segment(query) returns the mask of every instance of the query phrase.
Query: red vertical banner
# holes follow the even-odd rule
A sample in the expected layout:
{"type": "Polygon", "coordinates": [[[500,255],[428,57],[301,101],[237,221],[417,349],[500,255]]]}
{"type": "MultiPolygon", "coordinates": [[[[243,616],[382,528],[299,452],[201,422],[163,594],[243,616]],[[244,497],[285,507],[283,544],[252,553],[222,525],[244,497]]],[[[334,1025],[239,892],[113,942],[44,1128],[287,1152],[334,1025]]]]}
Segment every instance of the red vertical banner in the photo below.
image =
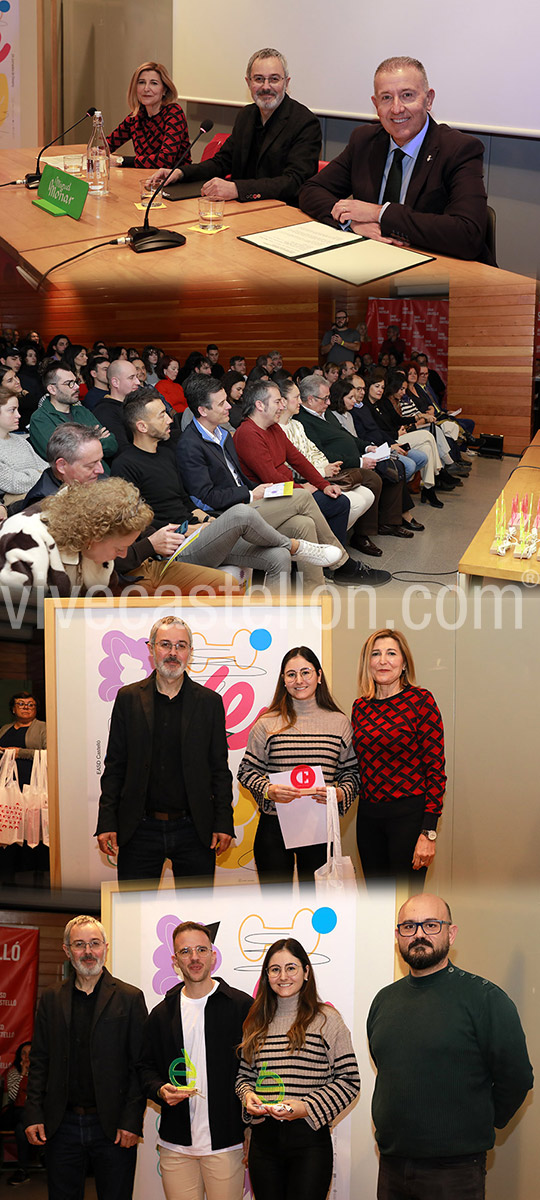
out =
{"type": "Polygon", "coordinates": [[[447,381],[448,333],[448,300],[432,299],[413,299],[369,298],[366,322],[368,329],[368,333],[373,345],[373,356],[376,363],[379,350],[387,335],[387,328],[389,324],[399,325],[401,338],[405,341],[408,356],[412,350],[424,351],[428,358],[430,367],[438,371],[445,382],[447,381]]]}
{"type": "Polygon", "coordinates": [[[11,1065],[18,1046],[25,1041],[31,1041],[33,1033],[38,974],[39,932],[37,928],[10,925],[0,927],[0,1075],[11,1065]]]}

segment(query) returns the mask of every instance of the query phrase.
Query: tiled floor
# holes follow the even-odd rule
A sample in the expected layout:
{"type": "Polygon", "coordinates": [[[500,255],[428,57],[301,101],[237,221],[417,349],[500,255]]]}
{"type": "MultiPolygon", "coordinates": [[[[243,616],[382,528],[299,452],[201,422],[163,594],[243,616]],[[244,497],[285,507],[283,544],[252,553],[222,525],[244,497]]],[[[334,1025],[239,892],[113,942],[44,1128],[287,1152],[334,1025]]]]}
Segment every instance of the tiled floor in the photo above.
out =
{"type": "MultiPolygon", "coordinates": [[[[517,463],[518,458],[484,459],[477,456],[472,461],[472,468],[468,479],[463,479],[463,486],[449,493],[441,492],[436,493],[445,507],[439,510],[420,502],[420,495],[413,497],[415,508],[409,515],[425,525],[425,531],[414,535],[413,539],[402,539],[386,536],[374,536],[373,540],[384,552],[380,559],[369,557],[364,559],[369,565],[391,571],[394,577],[406,584],[416,581],[441,583],[449,580],[449,575],[454,577],[459,560],[517,463]]],[[[353,551],[354,558],[363,557],[353,551]]]]}

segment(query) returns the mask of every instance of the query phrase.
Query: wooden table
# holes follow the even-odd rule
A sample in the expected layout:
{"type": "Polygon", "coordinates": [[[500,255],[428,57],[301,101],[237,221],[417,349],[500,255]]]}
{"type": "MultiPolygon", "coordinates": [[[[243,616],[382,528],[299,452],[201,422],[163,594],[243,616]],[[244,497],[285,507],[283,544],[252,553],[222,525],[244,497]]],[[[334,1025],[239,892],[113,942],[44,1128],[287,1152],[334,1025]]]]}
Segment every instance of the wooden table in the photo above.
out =
{"type": "MultiPolygon", "coordinates": [[[[214,235],[192,230],[197,212],[197,199],[169,203],[152,214],[152,224],[182,231],[187,243],[182,247],[150,254],[135,254],[129,246],[102,248],[52,272],[38,293],[29,286],[53,265],[142,223],[143,213],[134,206],[144,171],[112,168],[110,196],[88,197],[81,221],[52,217],[32,205],[33,192],[8,188],[0,190],[0,243],[4,325],[27,329],[37,326],[47,338],[67,328],[73,341],[89,344],[98,336],[138,345],[151,340],[175,349],[181,356],[211,340],[219,343],[223,358],[240,350],[251,360],[264,349],[279,346],[287,365],[310,364],[318,360],[321,335],[331,322],[334,303],[349,303],[352,314],[364,313],[368,296],[431,292],[449,295],[449,408],[459,408],[478,422],[479,431],[504,434],[506,452],[518,453],[530,442],[536,286],[532,279],[479,264],[441,257],[410,271],[355,289],[238,240],[238,236],[309,219],[278,201],[226,202],[224,231],[214,235]]],[[[0,182],[20,176],[35,166],[36,150],[0,152],[0,182]]]]}
{"type": "MultiPolygon", "coordinates": [[[[463,583],[478,583],[484,578],[492,578],[504,581],[517,581],[533,586],[540,583],[540,561],[537,557],[538,550],[530,559],[515,559],[512,547],[502,556],[491,554],[490,549],[495,537],[496,504],[494,504],[460,560],[459,571],[464,578],[463,583]]],[[[518,494],[520,502],[525,495],[533,497],[532,510],[534,519],[540,495],[540,433],[538,433],[516,466],[500,495],[504,497],[508,525],[514,497],[518,494]]]]}

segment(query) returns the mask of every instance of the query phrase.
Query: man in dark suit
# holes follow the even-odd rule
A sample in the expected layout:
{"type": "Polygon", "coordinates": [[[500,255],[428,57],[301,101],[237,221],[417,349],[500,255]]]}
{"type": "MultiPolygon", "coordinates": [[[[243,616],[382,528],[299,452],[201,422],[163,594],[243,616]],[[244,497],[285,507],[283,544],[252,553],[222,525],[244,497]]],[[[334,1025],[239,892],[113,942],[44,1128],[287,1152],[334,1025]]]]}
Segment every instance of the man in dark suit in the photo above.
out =
{"type": "Polygon", "coordinates": [[[147,1011],[142,991],[111,976],[104,966],[108,948],[103,926],[91,916],[74,917],[65,928],[63,948],[75,971],[67,981],[44,992],[38,1008],[33,1038],[24,1121],[28,1140],[32,1145],[45,1146],[50,1200],[80,1200],[89,1163],[93,1166],[98,1200],[131,1200],[136,1162],[137,1141],[141,1134],[145,1100],[136,1075],[147,1011]]]}
{"type": "Polygon", "coordinates": [[[192,654],[192,631],[179,617],[169,616],[158,620],[151,629],[148,645],[156,669],[149,678],[121,689],[115,700],[102,779],[97,831],[99,847],[106,855],[118,855],[118,879],[159,879],[165,859],[171,859],[175,877],[213,877],[216,853],[226,852],[234,836],[232,804],[232,777],[228,767],[228,752],[223,701],[216,693],[193,682],[185,672],[192,654]]]}
{"type": "Polygon", "coordinates": [[[482,170],[483,146],[477,138],[434,122],[430,115],[435,93],[429,86],[424,67],[418,60],[402,57],[385,60],[375,71],[373,102],[381,125],[364,125],[354,131],[345,150],[302,188],[299,202],[302,210],[321,222],[345,227],[370,238],[404,244],[439,254],[496,264],[485,243],[487,202],[482,170]]]}
{"type": "MultiPolygon", "coordinates": [[[[202,194],[215,199],[237,199],[241,202],[262,199],[277,199],[296,206],[300,187],[317,170],[322,141],[319,119],[306,107],[291,98],[286,92],[290,81],[286,59],[276,49],[266,48],[254,53],[248,62],[246,80],[254,103],[241,110],[237,117],[231,134],[217,153],[203,162],[184,166],[170,176],[169,183],[179,179],[203,181],[202,194]]],[[[170,172],[162,168],[151,177],[153,187],[165,180],[170,172]]]]}

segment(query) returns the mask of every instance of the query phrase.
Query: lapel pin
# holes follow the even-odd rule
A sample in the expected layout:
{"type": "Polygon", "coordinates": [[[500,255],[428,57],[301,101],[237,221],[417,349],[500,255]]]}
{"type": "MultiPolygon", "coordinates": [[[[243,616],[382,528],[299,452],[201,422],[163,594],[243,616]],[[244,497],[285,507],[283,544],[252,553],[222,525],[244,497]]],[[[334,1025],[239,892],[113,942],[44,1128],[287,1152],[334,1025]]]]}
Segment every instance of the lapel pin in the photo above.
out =
{"type": "Polygon", "coordinates": [[[427,156],[427,162],[431,161],[432,157],[431,153],[430,155],[427,156]]]}

